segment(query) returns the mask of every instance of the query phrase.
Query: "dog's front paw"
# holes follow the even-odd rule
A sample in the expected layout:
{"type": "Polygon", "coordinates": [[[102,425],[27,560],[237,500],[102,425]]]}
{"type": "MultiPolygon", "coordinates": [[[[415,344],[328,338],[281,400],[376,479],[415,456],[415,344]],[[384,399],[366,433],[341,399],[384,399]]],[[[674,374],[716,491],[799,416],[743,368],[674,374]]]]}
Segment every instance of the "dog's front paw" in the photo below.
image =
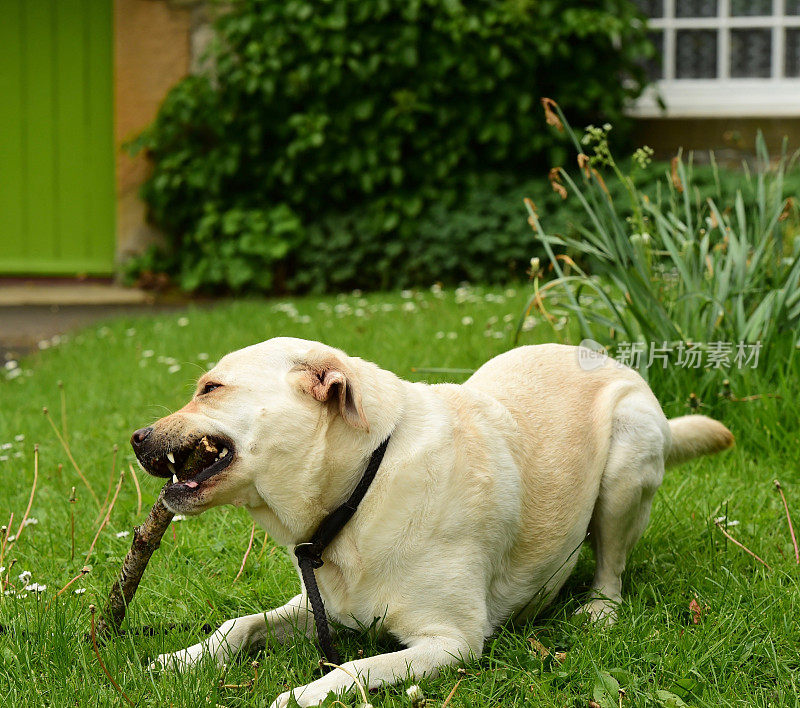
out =
{"type": "Polygon", "coordinates": [[[203,652],[192,651],[193,647],[178,652],[161,654],[147,666],[149,671],[155,671],[174,670],[179,672],[188,670],[200,661],[203,652]]]}
{"type": "Polygon", "coordinates": [[[297,704],[303,708],[320,705],[328,695],[327,691],[323,694],[307,685],[280,694],[271,705],[270,708],[287,708],[290,704],[292,696],[297,704]]]}
{"type": "Polygon", "coordinates": [[[271,705],[270,708],[286,708],[289,704],[291,692],[287,691],[279,695],[271,705]]]}

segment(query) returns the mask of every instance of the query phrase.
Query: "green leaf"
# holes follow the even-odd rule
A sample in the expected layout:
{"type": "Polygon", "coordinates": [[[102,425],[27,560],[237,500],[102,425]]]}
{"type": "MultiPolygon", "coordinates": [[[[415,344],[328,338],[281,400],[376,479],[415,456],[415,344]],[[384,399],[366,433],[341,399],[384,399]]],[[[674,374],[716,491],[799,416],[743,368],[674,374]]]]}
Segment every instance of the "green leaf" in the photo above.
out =
{"type": "Polygon", "coordinates": [[[656,699],[663,708],[687,708],[687,704],[677,695],[668,691],[662,689],[656,690],[656,699]]]}
{"type": "Polygon", "coordinates": [[[603,708],[618,708],[619,694],[620,685],[616,678],[606,671],[599,671],[592,692],[593,700],[603,708]]]}

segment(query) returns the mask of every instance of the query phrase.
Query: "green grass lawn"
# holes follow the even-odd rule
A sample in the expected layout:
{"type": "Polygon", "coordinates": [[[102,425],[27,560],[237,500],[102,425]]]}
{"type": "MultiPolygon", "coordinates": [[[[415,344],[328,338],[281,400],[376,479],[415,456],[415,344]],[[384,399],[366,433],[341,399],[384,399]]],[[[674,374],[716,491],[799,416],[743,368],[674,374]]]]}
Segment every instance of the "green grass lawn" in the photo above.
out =
{"type": "MultiPolygon", "coordinates": [[[[40,449],[39,480],[27,524],[18,542],[6,544],[0,601],[0,702],[5,706],[122,704],[85,639],[91,602],[101,607],[131,540],[125,533],[143,519],[160,486],[159,481],[137,473],[143,496],[140,513],[133,479],[127,473],[109,521],[88,561],[93,569],[56,598],[57,591],[80,572],[99,523],[99,509],[73,467],[41,410],[47,405],[52,421],[61,429],[61,390],[68,411],[65,426],[74,457],[102,503],[112,483],[113,446],[118,444],[117,470],[134,461],[127,441],[132,431],[185,403],[199,374],[225,352],[280,334],[317,339],[373,361],[411,380],[462,381],[466,374],[429,374],[419,367],[472,369],[508,348],[526,292],[496,288],[239,302],[173,315],[119,320],[77,333],[21,362],[21,373],[0,376],[0,524],[14,512],[14,534],[26,508],[33,478],[34,442],[40,449]],[[70,525],[74,512],[74,559],[70,525]],[[74,485],[78,501],[68,501],[74,485]]],[[[592,628],[570,618],[591,578],[593,562],[586,550],[569,584],[546,614],[523,627],[505,627],[486,644],[484,656],[461,671],[447,668],[439,678],[419,682],[427,697],[440,706],[460,679],[449,706],[588,706],[591,699],[604,708],[620,705],[619,685],[625,690],[622,706],[796,706],[800,687],[800,609],[799,574],[782,505],[771,481],[779,477],[800,523],[796,387],[790,378],[780,384],[758,380],[754,387],[784,396],[714,407],[740,440],[733,452],[670,470],[657,497],[649,528],[630,558],[624,589],[626,602],[618,623],[610,629],[592,628]],[[771,565],[770,571],[724,538],[712,521],[721,515],[736,523],[728,530],[771,565]],[[529,640],[534,637],[553,652],[543,658],[529,640]],[[700,607],[699,622],[693,623],[692,600],[700,607]]],[[[296,593],[299,586],[286,554],[259,531],[241,577],[234,583],[247,547],[252,522],[244,511],[223,508],[175,523],[152,560],[127,618],[128,633],[100,648],[109,671],[136,705],[219,706],[268,705],[283,690],[315,679],[317,652],[308,641],[239,658],[225,672],[208,662],[186,675],[148,673],[145,668],[155,654],[179,649],[204,637],[204,625],[278,606],[296,593]]],[[[338,641],[346,659],[394,648],[390,641],[344,631],[338,641]]],[[[407,683],[372,695],[375,706],[408,706],[407,683]]],[[[540,324],[523,334],[523,342],[557,341],[568,332],[540,324]]],[[[683,401],[663,390],[660,395],[671,416],[683,411],[683,401]]],[[[350,693],[343,701],[353,707],[361,700],[350,693]]]]}

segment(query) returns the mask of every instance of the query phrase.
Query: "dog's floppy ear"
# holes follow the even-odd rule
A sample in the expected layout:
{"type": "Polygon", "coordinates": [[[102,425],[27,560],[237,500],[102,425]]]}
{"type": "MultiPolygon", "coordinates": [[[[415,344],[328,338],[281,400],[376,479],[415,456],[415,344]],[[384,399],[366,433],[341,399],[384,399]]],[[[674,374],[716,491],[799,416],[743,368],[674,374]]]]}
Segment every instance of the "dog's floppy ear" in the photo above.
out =
{"type": "Polygon", "coordinates": [[[298,383],[301,390],[321,402],[330,402],[338,407],[339,412],[346,423],[360,430],[369,431],[369,425],[363,410],[360,391],[356,379],[335,355],[327,355],[299,365],[297,369],[299,374],[298,383]]]}

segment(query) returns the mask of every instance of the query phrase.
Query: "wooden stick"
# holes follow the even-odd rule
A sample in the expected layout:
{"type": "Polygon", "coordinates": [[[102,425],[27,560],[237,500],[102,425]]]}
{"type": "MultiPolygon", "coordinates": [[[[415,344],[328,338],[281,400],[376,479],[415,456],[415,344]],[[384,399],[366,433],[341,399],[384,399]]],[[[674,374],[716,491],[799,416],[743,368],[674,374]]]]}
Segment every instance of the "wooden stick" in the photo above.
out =
{"type": "Polygon", "coordinates": [[[91,625],[90,634],[94,652],[97,659],[103,671],[110,681],[115,689],[125,700],[132,708],[136,705],[134,704],[115,680],[108,670],[100,655],[96,639],[95,616],[96,609],[94,605],[90,605],[89,609],[91,614],[91,625]]]}
{"type": "Polygon", "coordinates": [[[68,445],[69,440],[68,433],[66,403],[65,393],[63,381],[58,380],[57,385],[60,391],[61,407],[61,416],[62,434],[68,445]]]}
{"type": "Polygon", "coordinates": [[[43,414],[47,419],[60,442],[74,468],[84,484],[87,488],[98,506],[100,508],[100,501],[96,494],[78,465],[73,456],[68,443],[62,436],[49,414],[47,407],[43,407],[43,414]]]}
{"type": "Polygon", "coordinates": [[[113,447],[112,463],[107,486],[107,492],[104,500],[97,517],[95,523],[102,518],[107,506],[113,485],[113,481],[116,469],[116,464],[118,449],[116,443],[113,447]]]}
{"type": "Polygon", "coordinates": [[[133,464],[129,464],[129,470],[133,479],[135,486],[137,494],[137,517],[141,514],[142,500],[141,491],[137,476],[133,464]]]}
{"type": "Polygon", "coordinates": [[[2,564],[5,554],[8,538],[11,533],[11,529],[13,522],[14,516],[14,512],[12,511],[7,525],[4,531],[2,540],[2,544],[0,547],[0,566],[2,564]]]}
{"type": "Polygon", "coordinates": [[[732,542],[765,566],[767,569],[771,570],[771,567],[762,559],[752,551],[728,533],[721,523],[715,520],[715,524],[723,534],[727,538],[732,542]]]}
{"type": "Polygon", "coordinates": [[[73,485],[69,498],[70,508],[70,523],[71,545],[71,556],[70,561],[74,560],[75,543],[74,524],[74,505],[77,501],[76,493],[76,489],[73,485]]]}
{"type": "Polygon", "coordinates": [[[253,523],[251,533],[248,546],[243,558],[239,571],[232,582],[235,583],[242,574],[245,567],[246,562],[248,558],[253,545],[256,525],[254,521],[253,523]]]}
{"type": "Polygon", "coordinates": [[[463,680],[463,676],[462,678],[458,680],[446,698],[443,704],[442,703],[442,708],[447,708],[455,693],[458,687],[463,680]]]}
{"type": "Polygon", "coordinates": [[[39,447],[37,443],[34,447],[34,477],[31,491],[28,503],[21,522],[20,523],[14,542],[17,543],[25,527],[35,494],[38,478],[39,456],[39,447]]]}
{"type": "Polygon", "coordinates": [[[86,557],[84,565],[88,564],[89,559],[93,553],[95,545],[101,532],[110,519],[110,516],[116,501],[124,478],[124,468],[120,473],[119,480],[112,499],[105,516],[96,533],[86,557]]]}
{"type": "Polygon", "coordinates": [[[774,483],[782,499],[786,514],[796,559],[796,563],[800,564],[800,551],[798,550],[798,546],[787,502],[785,497],[779,480],[775,479],[774,483]]]}
{"type": "Polygon", "coordinates": [[[163,502],[164,489],[163,488],[148,516],[141,526],[135,527],[131,548],[125,558],[117,580],[112,585],[106,605],[98,624],[98,634],[103,635],[118,631],[126,613],[127,607],[132,601],[151,556],[159,547],[163,536],[174,516],[166,507],[163,502]]]}

